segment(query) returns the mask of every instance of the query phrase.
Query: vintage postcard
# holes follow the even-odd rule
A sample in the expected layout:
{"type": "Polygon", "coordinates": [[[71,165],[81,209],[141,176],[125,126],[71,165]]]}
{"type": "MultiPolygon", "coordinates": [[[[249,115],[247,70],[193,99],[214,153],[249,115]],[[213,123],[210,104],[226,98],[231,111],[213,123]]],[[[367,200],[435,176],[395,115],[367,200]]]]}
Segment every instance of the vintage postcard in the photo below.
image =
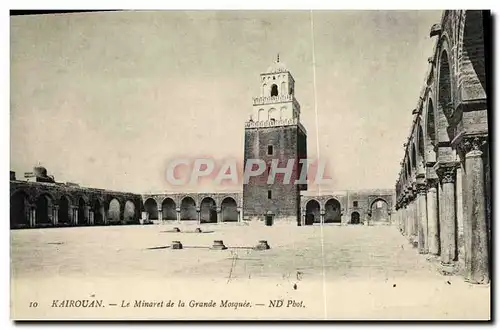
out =
{"type": "Polygon", "coordinates": [[[407,11],[275,10],[269,11],[197,10],[119,11],[10,13],[10,257],[11,319],[16,320],[490,320],[491,230],[491,182],[489,124],[489,10],[407,11]]]}

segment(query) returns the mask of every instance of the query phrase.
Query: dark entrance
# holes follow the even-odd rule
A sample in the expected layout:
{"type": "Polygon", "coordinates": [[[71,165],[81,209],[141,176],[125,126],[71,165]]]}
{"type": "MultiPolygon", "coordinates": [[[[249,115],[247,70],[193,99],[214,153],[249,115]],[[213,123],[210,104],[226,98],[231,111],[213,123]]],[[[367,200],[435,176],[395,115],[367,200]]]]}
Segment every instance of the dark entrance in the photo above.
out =
{"type": "Polygon", "coordinates": [[[305,221],[305,225],[313,225],[314,223],[314,214],[308,213],[310,214],[306,214],[305,221]]]}
{"type": "Polygon", "coordinates": [[[360,216],[358,212],[353,212],[351,215],[351,224],[360,224],[360,216]]]}
{"type": "Polygon", "coordinates": [[[272,226],[273,224],[273,220],[274,214],[270,211],[269,210],[266,214],[265,218],[265,222],[266,226],[272,226]]]}

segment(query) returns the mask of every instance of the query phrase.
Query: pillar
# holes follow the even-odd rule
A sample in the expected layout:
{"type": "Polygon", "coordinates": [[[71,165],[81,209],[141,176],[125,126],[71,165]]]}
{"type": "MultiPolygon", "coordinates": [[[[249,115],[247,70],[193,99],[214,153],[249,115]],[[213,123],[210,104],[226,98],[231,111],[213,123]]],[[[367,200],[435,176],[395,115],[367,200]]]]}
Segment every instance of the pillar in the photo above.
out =
{"type": "Polygon", "coordinates": [[[84,212],[83,217],[84,215],[84,221],[85,223],[89,223],[90,221],[90,206],[86,205],[84,207],[84,212]]]}
{"type": "Polygon", "coordinates": [[[426,187],[426,183],[421,183],[417,185],[417,211],[419,224],[418,229],[418,247],[419,253],[424,254],[428,253],[428,225],[427,214],[426,187]]]}
{"type": "Polygon", "coordinates": [[[30,227],[32,228],[36,227],[36,206],[34,205],[28,205],[28,214],[30,227]]]}
{"type": "Polygon", "coordinates": [[[461,146],[464,150],[465,154],[465,191],[466,213],[464,219],[465,267],[465,276],[468,282],[483,284],[489,283],[489,255],[488,232],[486,212],[484,171],[483,150],[487,137],[483,136],[481,137],[470,137],[464,139],[461,146]]]}
{"type": "Polygon", "coordinates": [[[243,220],[243,216],[242,209],[241,207],[237,207],[238,217],[238,222],[242,222],[243,220]]]}
{"type": "Polygon", "coordinates": [[[407,229],[406,235],[410,240],[412,239],[413,231],[413,218],[414,214],[413,209],[413,196],[411,192],[410,193],[410,194],[408,202],[408,206],[406,211],[406,215],[407,229]]]}
{"type": "Polygon", "coordinates": [[[176,214],[177,222],[180,223],[181,221],[181,210],[180,208],[176,208],[176,214]]]}
{"type": "Polygon", "coordinates": [[[408,204],[407,206],[406,201],[405,199],[403,206],[403,207],[401,210],[401,219],[403,223],[403,235],[406,236],[407,231],[408,233],[408,227],[407,214],[408,208],[407,210],[408,204]]]}
{"type": "Polygon", "coordinates": [[[428,226],[427,230],[428,232],[428,249],[429,253],[435,255],[439,255],[440,245],[439,229],[438,206],[438,198],[437,187],[438,183],[436,179],[427,179],[427,214],[428,226]]]}
{"type": "Polygon", "coordinates": [[[418,225],[416,205],[417,205],[416,198],[416,192],[413,192],[412,197],[410,215],[411,227],[411,231],[410,238],[412,242],[416,242],[418,239],[418,225]]]}
{"type": "Polygon", "coordinates": [[[201,223],[201,210],[198,206],[196,209],[197,215],[197,224],[200,225],[201,223]]]}
{"type": "Polygon", "coordinates": [[[306,216],[306,212],[305,208],[301,208],[301,226],[305,226],[306,220],[305,222],[306,218],[305,220],[306,216]]]}
{"type": "Polygon", "coordinates": [[[222,211],[220,207],[218,207],[216,208],[217,216],[217,223],[221,223],[223,222],[221,211],[222,211]]]}
{"type": "Polygon", "coordinates": [[[108,221],[104,206],[100,206],[100,212],[102,219],[103,223],[106,224],[107,224],[108,221]]]}
{"type": "Polygon", "coordinates": [[[161,210],[161,208],[157,210],[158,214],[158,220],[163,222],[162,208],[161,210]]]}
{"type": "Polygon", "coordinates": [[[78,225],[79,224],[78,213],[79,213],[78,210],[78,206],[74,206],[73,209],[73,213],[74,225],[78,225]]]}
{"type": "Polygon", "coordinates": [[[59,205],[53,205],[52,210],[52,223],[55,227],[56,226],[58,225],[58,215],[59,205]]]}
{"type": "Polygon", "coordinates": [[[89,210],[89,223],[90,225],[94,225],[94,212],[93,210],[89,210]]]}
{"type": "Polygon", "coordinates": [[[321,209],[320,212],[320,224],[323,225],[324,223],[325,214],[325,210],[323,209],[321,209]]]}
{"type": "Polygon", "coordinates": [[[452,265],[455,259],[456,253],[456,243],[455,241],[456,237],[455,233],[456,227],[455,198],[455,174],[456,166],[453,162],[452,164],[437,164],[440,165],[436,170],[440,181],[442,193],[438,196],[441,213],[440,218],[441,255],[441,263],[444,265],[452,265]]]}
{"type": "Polygon", "coordinates": [[[456,233],[457,237],[456,241],[459,266],[460,270],[464,270],[465,252],[464,239],[463,224],[464,220],[463,189],[463,180],[464,172],[462,169],[462,165],[459,161],[456,170],[456,183],[455,187],[456,205],[456,233]]]}

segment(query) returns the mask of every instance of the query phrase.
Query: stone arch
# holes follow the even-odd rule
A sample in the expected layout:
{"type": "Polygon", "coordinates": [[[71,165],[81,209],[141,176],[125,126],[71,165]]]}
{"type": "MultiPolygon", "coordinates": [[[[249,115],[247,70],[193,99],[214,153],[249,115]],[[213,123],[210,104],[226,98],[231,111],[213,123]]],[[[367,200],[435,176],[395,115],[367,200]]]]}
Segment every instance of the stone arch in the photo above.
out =
{"type": "Polygon", "coordinates": [[[271,119],[277,120],[278,114],[277,110],[275,108],[271,108],[270,110],[269,108],[268,115],[268,120],[273,120],[271,119]]]}
{"type": "Polygon", "coordinates": [[[427,163],[431,163],[436,162],[437,139],[435,117],[435,110],[433,101],[431,97],[428,97],[427,108],[425,119],[425,123],[424,127],[425,131],[425,158],[427,163]]]}
{"type": "Polygon", "coordinates": [[[483,14],[481,10],[467,10],[461,12],[459,26],[459,39],[457,47],[458,59],[458,69],[460,78],[459,87],[461,90],[461,100],[468,99],[486,99],[486,62],[488,54],[485,51],[484,47],[485,41],[484,42],[483,14]]]}
{"type": "Polygon", "coordinates": [[[134,202],[129,199],[125,201],[124,205],[123,216],[124,222],[129,224],[132,223],[137,223],[138,221],[137,211],[138,209],[135,204],[134,202]]]}
{"type": "Polygon", "coordinates": [[[186,196],[182,198],[181,203],[180,212],[181,210],[181,220],[197,220],[196,203],[194,198],[190,196],[186,196]]]}
{"type": "Polygon", "coordinates": [[[238,221],[238,213],[237,204],[236,200],[232,197],[226,197],[222,200],[221,205],[222,222],[233,222],[238,221]]]}
{"type": "Polygon", "coordinates": [[[263,117],[265,116],[264,112],[265,114],[265,110],[261,108],[261,109],[258,110],[258,116],[257,121],[263,121],[267,118],[263,117]]]}
{"type": "Polygon", "coordinates": [[[425,163],[425,152],[424,137],[422,127],[419,122],[417,129],[417,155],[419,158],[419,165],[422,165],[422,167],[425,163]]]}
{"type": "Polygon", "coordinates": [[[306,215],[305,224],[307,225],[311,225],[314,223],[319,223],[321,222],[320,211],[320,203],[315,199],[309,199],[305,205],[306,211],[306,215]]]}
{"type": "Polygon", "coordinates": [[[359,212],[355,211],[351,213],[350,224],[359,224],[361,223],[360,216],[359,212]]]}
{"type": "Polygon", "coordinates": [[[45,192],[38,195],[35,203],[36,207],[36,224],[39,226],[48,226],[52,225],[52,209],[54,200],[52,195],[45,192]]]}
{"type": "Polygon", "coordinates": [[[413,173],[416,169],[416,153],[415,146],[414,142],[412,142],[411,147],[411,165],[412,171],[413,173]]]}
{"type": "Polygon", "coordinates": [[[165,197],[167,198],[164,198],[161,204],[162,211],[162,215],[163,219],[168,220],[177,220],[177,216],[176,205],[175,201],[171,198],[169,197],[165,197]]]}
{"type": "Polygon", "coordinates": [[[327,223],[341,223],[341,203],[335,198],[331,198],[325,202],[325,217],[324,222],[327,223]]]}
{"type": "Polygon", "coordinates": [[[375,198],[377,199],[373,200],[370,206],[370,211],[371,217],[370,221],[373,223],[385,223],[389,222],[389,203],[383,198],[375,198]]]}
{"type": "Polygon", "coordinates": [[[280,119],[284,119],[288,116],[286,116],[287,108],[286,106],[282,106],[280,110],[280,119]]]}
{"type": "Polygon", "coordinates": [[[147,198],[144,204],[144,209],[148,214],[149,221],[150,220],[158,220],[158,205],[155,199],[151,197],[149,198],[147,198]]]}
{"type": "MultiPolygon", "coordinates": [[[[454,135],[449,123],[454,111],[453,104],[451,69],[451,63],[449,59],[449,54],[445,46],[440,53],[437,83],[437,108],[435,120],[436,124],[437,141],[440,149],[443,147],[448,147],[450,142],[454,135]]],[[[443,45],[447,45],[447,40],[443,41],[443,45]]],[[[438,151],[438,157],[441,157],[440,153],[438,151]]]]}
{"type": "Polygon", "coordinates": [[[108,222],[113,223],[120,223],[121,221],[121,204],[119,200],[115,197],[113,197],[109,200],[108,207],[108,222]]]}
{"type": "Polygon", "coordinates": [[[276,96],[280,95],[279,94],[278,87],[276,84],[272,84],[271,87],[270,91],[270,95],[271,97],[276,96]]]}
{"type": "Polygon", "coordinates": [[[11,229],[16,228],[26,228],[30,227],[29,214],[30,210],[29,203],[29,197],[27,193],[21,190],[16,190],[10,197],[10,223],[11,229]]]}
{"type": "Polygon", "coordinates": [[[77,201],[77,207],[78,221],[78,225],[88,225],[88,218],[86,210],[88,203],[84,198],[83,196],[80,196],[77,201]]]}
{"type": "Polygon", "coordinates": [[[91,208],[94,214],[94,224],[97,225],[104,225],[105,223],[106,216],[104,207],[104,203],[101,199],[95,198],[92,202],[91,204],[91,208]]]}
{"type": "Polygon", "coordinates": [[[72,212],[71,207],[72,205],[70,197],[64,194],[59,198],[58,205],[59,205],[58,214],[58,224],[65,226],[67,226],[71,224],[72,216],[72,212]]]}
{"type": "Polygon", "coordinates": [[[217,208],[215,200],[211,197],[206,196],[202,199],[200,203],[200,222],[205,223],[217,223],[217,208]]]}

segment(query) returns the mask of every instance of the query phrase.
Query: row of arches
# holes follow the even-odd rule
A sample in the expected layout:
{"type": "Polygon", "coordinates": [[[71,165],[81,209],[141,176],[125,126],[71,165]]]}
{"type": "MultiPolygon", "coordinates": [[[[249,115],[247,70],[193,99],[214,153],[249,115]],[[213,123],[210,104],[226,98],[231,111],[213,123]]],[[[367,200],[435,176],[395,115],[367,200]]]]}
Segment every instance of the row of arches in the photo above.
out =
{"type": "MultiPolygon", "coordinates": [[[[31,203],[28,195],[23,191],[17,191],[10,197],[10,220],[11,228],[46,227],[56,225],[60,226],[81,225],[103,225],[107,223],[118,223],[122,222],[121,216],[122,212],[120,203],[116,198],[112,198],[108,203],[95,199],[88,203],[81,197],[72,205],[71,200],[68,196],[64,195],[57,199],[47,193],[43,193],[37,196],[35,200],[31,203]]],[[[138,213],[135,204],[128,199],[123,206],[123,222],[130,223],[138,222],[138,213]]]]}
{"type": "MultiPolygon", "coordinates": [[[[148,198],[144,204],[144,209],[148,214],[150,220],[177,220],[177,209],[180,213],[180,220],[197,220],[197,206],[195,201],[191,196],[187,196],[182,199],[178,209],[175,201],[171,198],[165,198],[159,206],[156,200],[152,198],[148,198]],[[159,219],[159,212],[160,210],[162,219],[159,219]]],[[[201,200],[199,207],[200,217],[201,223],[216,223],[218,218],[217,205],[214,199],[210,197],[206,197],[201,200]]],[[[226,197],[222,200],[220,209],[221,217],[221,221],[225,221],[229,222],[234,221],[238,221],[238,208],[235,199],[231,197],[226,197]]]]}
{"type": "MultiPolygon", "coordinates": [[[[389,205],[385,200],[380,198],[373,201],[370,206],[368,213],[370,217],[370,222],[389,222],[389,205]]],[[[329,199],[324,206],[324,223],[342,223],[342,211],[340,202],[335,199],[329,199]]],[[[310,225],[321,222],[321,207],[319,201],[312,199],[305,204],[305,224],[310,225]]],[[[352,224],[358,224],[361,222],[360,217],[360,213],[357,211],[353,211],[350,216],[349,223],[352,224]]]]}
{"type": "Polygon", "coordinates": [[[269,85],[265,82],[262,86],[261,93],[262,96],[271,96],[271,97],[275,96],[284,95],[292,95],[293,93],[293,88],[291,85],[289,89],[287,89],[287,82],[283,81],[279,84],[274,83],[269,85]]]}
{"type": "Polygon", "coordinates": [[[491,246],[491,195],[488,120],[489,107],[486,92],[486,79],[484,25],[490,15],[478,10],[451,10],[445,11],[440,24],[433,25],[431,36],[437,36],[436,45],[424,87],[418,101],[412,128],[396,185],[396,209],[400,230],[411,241],[417,244],[420,252],[439,255],[442,264],[458,263],[469,280],[484,283],[489,281],[489,250],[491,246]]]}
{"type": "Polygon", "coordinates": [[[279,120],[289,118],[286,113],[287,111],[287,107],[283,106],[285,107],[281,107],[281,109],[271,108],[266,112],[264,109],[259,109],[257,118],[257,122],[258,121],[279,120]]]}

